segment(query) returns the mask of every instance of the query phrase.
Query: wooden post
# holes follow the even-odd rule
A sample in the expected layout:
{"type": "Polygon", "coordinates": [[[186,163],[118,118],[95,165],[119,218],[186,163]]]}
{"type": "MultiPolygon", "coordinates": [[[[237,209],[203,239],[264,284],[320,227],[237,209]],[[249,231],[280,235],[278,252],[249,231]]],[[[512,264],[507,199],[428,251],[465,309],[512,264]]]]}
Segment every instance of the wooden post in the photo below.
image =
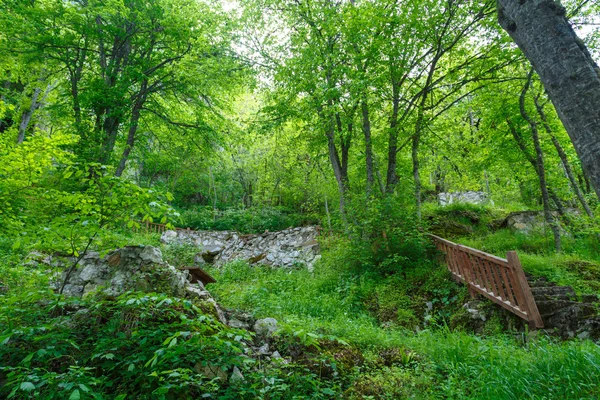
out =
{"type": "Polygon", "coordinates": [[[524,303],[529,318],[530,326],[533,328],[543,328],[544,326],[543,322],[525,275],[518,257],[516,251],[509,251],[507,254],[507,260],[515,275],[516,283],[523,294],[524,303]]]}

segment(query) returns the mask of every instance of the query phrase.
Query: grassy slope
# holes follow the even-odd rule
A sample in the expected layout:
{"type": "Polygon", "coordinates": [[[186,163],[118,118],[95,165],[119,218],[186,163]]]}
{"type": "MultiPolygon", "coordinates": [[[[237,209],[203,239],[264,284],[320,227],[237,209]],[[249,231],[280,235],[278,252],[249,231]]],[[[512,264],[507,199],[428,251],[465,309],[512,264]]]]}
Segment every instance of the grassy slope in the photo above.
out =
{"type": "Polygon", "coordinates": [[[600,348],[591,342],[579,341],[556,343],[549,339],[521,334],[499,333],[480,338],[460,331],[452,331],[445,325],[446,319],[438,316],[430,327],[417,333],[398,327],[382,328],[363,303],[369,291],[376,290],[381,282],[369,277],[358,278],[345,274],[343,267],[326,262],[337,258],[326,252],[324,260],[312,274],[304,270],[288,271],[252,268],[240,263],[231,264],[220,270],[212,270],[219,282],[210,288],[223,305],[252,311],[259,317],[276,317],[291,332],[311,331],[339,337],[367,354],[382,352],[381,348],[407,348],[419,355],[417,362],[401,368],[364,368],[348,393],[365,390],[364,395],[373,393],[377,399],[383,393],[414,398],[531,399],[592,399],[600,396],[600,348]]]}
{"type": "MultiPolygon", "coordinates": [[[[344,383],[339,392],[350,398],[372,398],[523,399],[592,399],[600,397],[600,347],[588,341],[554,342],[550,339],[514,332],[504,332],[491,326],[482,337],[449,328],[452,317],[447,312],[464,300],[464,291],[446,279],[443,269],[426,264],[402,277],[384,279],[366,274],[350,274],[345,264],[343,244],[330,247],[313,273],[302,270],[289,271],[253,268],[241,263],[234,263],[212,272],[219,282],[209,287],[223,306],[251,311],[258,317],[276,317],[282,325],[284,335],[306,342],[336,337],[348,343],[353,350],[361,353],[366,361],[345,372],[344,383]],[[434,302],[436,312],[431,315],[427,326],[422,326],[422,315],[413,315],[406,310],[424,309],[425,300],[434,302]],[[401,358],[395,362],[385,362],[395,350],[400,349],[401,358]],[[410,325],[417,317],[420,333],[401,327],[410,325]],[[390,313],[390,309],[396,313],[389,323],[382,324],[382,315],[390,313]]],[[[493,235],[460,241],[501,255],[508,249],[517,249],[527,270],[541,273],[561,283],[571,284],[583,291],[590,292],[589,279],[582,278],[582,274],[563,268],[574,260],[580,262],[582,257],[576,253],[554,256],[538,247],[526,248],[537,240],[545,243],[545,239],[525,238],[501,232],[493,235]]],[[[31,270],[23,270],[5,258],[1,273],[3,283],[34,289],[44,277],[32,278],[31,270]]],[[[133,242],[157,244],[158,236],[126,235],[104,245],[110,248],[133,242]]],[[[190,255],[164,249],[167,256],[180,260],[190,255]]]]}

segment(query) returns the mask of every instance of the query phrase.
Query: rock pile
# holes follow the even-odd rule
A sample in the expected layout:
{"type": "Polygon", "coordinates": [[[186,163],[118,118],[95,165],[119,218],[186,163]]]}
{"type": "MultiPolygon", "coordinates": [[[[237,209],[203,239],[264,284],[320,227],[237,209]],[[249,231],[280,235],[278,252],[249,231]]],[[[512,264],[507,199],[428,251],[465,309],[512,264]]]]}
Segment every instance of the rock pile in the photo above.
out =
{"type": "MultiPolygon", "coordinates": [[[[491,226],[493,229],[506,228],[525,233],[529,233],[537,231],[541,231],[545,228],[546,224],[543,211],[519,211],[515,212],[512,212],[506,216],[503,220],[499,220],[492,222],[491,226]]],[[[567,209],[566,212],[568,215],[577,216],[580,212],[575,209],[567,209]]],[[[558,211],[550,211],[555,219],[560,220],[561,217],[558,211]]],[[[563,234],[568,233],[563,230],[562,229],[563,234]]]]}
{"type": "Polygon", "coordinates": [[[196,262],[200,264],[205,263],[212,263],[219,265],[236,260],[245,260],[252,264],[258,264],[289,268],[298,265],[306,265],[311,271],[316,261],[320,258],[320,250],[317,239],[319,231],[316,226],[293,228],[277,232],[266,232],[262,234],[242,235],[234,231],[166,231],[161,238],[162,242],[168,244],[186,244],[196,246],[200,249],[196,262]]]}
{"type": "MultiPolygon", "coordinates": [[[[533,295],[544,324],[542,331],[550,335],[568,339],[577,337],[581,339],[590,339],[600,342],[600,298],[595,295],[589,295],[577,296],[573,288],[566,286],[559,286],[543,277],[536,278],[529,275],[528,280],[533,295]]],[[[468,318],[456,321],[478,333],[482,333],[488,317],[494,314],[499,316],[505,328],[524,329],[527,323],[508,311],[501,308],[486,299],[479,298],[471,300],[463,306],[468,318]]]]}
{"type": "MultiPolygon", "coordinates": [[[[199,281],[191,284],[188,270],[178,270],[164,261],[160,249],[152,246],[127,246],[102,256],[96,252],[90,252],[81,259],[78,266],[69,273],[69,267],[51,284],[57,292],[65,282],[63,295],[81,297],[95,293],[101,293],[108,296],[117,296],[129,290],[164,293],[171,296],[189,299],[205,313],[214,317],[223,324],[233,328],[247,330],[253,332],[252,339],[241,341],[243,356],[274,363],[288,363],[275,348],[275,334],[279,329],[278,321],[273,318],[256,319],[253,315],[235,310],[223,310],[199,281]]],[[[198,364],[193,368],[211,379],[216,378],[234,383],[245,379],[240,370],[236,367],[231,371],[224,371],[219,364],[209,365],[198,364]]],[[[72,265],[76,259],[59,261],[51,257],[36,254],[32,256],[32,262],[45,265],[72,265]]],[[[86,308],[77,312],[86,313],[86,308]]]]}

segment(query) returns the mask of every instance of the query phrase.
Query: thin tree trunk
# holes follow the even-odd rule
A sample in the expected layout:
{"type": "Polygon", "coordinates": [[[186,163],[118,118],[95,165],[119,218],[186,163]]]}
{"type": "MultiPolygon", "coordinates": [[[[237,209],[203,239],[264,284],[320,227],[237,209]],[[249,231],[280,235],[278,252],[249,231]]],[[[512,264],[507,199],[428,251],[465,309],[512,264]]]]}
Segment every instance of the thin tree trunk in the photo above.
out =
{"type": "Polygon", "coordinates": [[[533,72],[532,69],[529,74],[527,82],[522,91],[520,97],[520,111],[522,116],[528,123],[530,127],[536,155],[536,163],[542,197],[544,212],[544,216],[546,221],[549,225],[553,233],[554,239],[554,243],[556,251],[561,251],[561,246],[560,229],[550,210],[550,203],[548,190],[545,173],[545,169],[542,149],[541,148],[536,122],[530,118],[525,108],[525,96],[530,86],[533,72]]]}
{"type": "Polygon", "coordinates": [[[413,168],[414,190],[417,217],[420,222],[421,219],[421,185],[418,154],[419,147],[420,141],[420,132],[415,132],[415,133],[412,139],[412,164],[413,168]]]}
{"type": "Polygon", "coordinates": [[[398,137],[398,128],[397,130],[400,96],[400,90],[399,86],[396,82],[392,82],[392,114],[390,119],[390,123],[388,139],[388,157],[385,193],[393,193],[394,187],[399,181],[396,170],[397,169],[398,137]]]}
{"type": "Polygon", "coordinates": [[[39,107],[41,103],[38,100],[41,93],[41,88],[37,86],[34,90],[31,100],[31,104],[29,108],[22,115],[21,121],[19,125],[17,141],[17,145],[23,143],[28,128],[34,113],[39,107]]]}
{"type": "Polygon", "coordinates": [[[345,207],[346,183],[342,167],[335,142],[335,132],[334,121],[330,118],[326,117],[323,112],[320,112],[322,120],[325,124],[325,130],[328,143],[328,152],[331,165],[338,185],[338,189],[340,196],[340,201],[339,205],[342,218],[345,222],[345,207]]]}
{"type": "Polygon", "coordinates": [[[133,148],[135,141],[135,137],[139,123],[142,108],[145,102],[147,95],[147,79],[144,79],[141,85],[140,92],[132,110],[132,112],[127,140],[119,165],[115,173],[115,176],[120,177],[125,169],[130,153],[133,148]]]}
{"type": "Polygon", "coordinates": [[[365,150],[366,172],[366,192],[367,196],[370,196],[374,185],[373,160],[373,154],[371,134],[371,127],[368,104],[366,94],[361,102],[362,120],[362,126],[365,143],[365,150]]]}
{"type": "Polygon", "coordinates": [[[571,184],[571,186],[583,208],[589,217],[594,218],[594,215],[585,198],[576,180],[566,154],[560,143],[554,134],[547,120],[547,118],[542,106],[539,102],[538,98],[534,98],[535,105],[544,127],[546,131],[549,135],[555,147],[563,165],[566,174],[571,184]]]}
{"type": "Polygon", "coordinates": [[[528,0],[523,1],[509,0],[497,0],[499,23],[509,34],[535,68],[567,131],[579,156],[583,168],[589,177],[598,197],[600,198],[600,115],[600,70],[582,41],[577,37],[565,15],[565,9],[557,0],[528,0]]]}

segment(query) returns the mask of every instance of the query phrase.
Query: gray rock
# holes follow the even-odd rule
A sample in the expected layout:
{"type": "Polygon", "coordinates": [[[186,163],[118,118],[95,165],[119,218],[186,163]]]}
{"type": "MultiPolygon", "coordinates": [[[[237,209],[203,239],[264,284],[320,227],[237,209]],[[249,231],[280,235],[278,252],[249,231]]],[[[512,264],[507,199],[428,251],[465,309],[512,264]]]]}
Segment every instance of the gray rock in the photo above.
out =
{"type": "Polygon", "coordinates": [[[213,365],[211,364],[204,366],[199,365],[201,364],[197,364],[194,369],[198,372],[202,374],[208,379],[213,379],[217,378],[223,381],[227,380],[227,375],[225,371],[223,371],[219,365],[213,365]]]}
{"type": "Polygon", "coordinates": [[[241,236],[234,232],[192,231],[180,231],[164,236],[163,242],[175,245],[182,244],[190,244],[198,247],[200,256],[196,258],[197,263],[201,264],[205,262],[220,265],[235,260],[249,260],[252,264],[282,267],[289,267],[299,264],[305,264],[310,271],[318,259],[320,248],[316,240],[319,231],[317,227],[303,227],[276,232],[268,232],[258,235],[245,235],[241,236]]]}
{"type": "Polygon", "coordinates": [[[588,331],[584,331],[580,333],[576,336],[580,339],[588,339],[590,336],[590,332],[588,331]]]}
{"type": "Polygon", "coordinates": [[[163,261],[162,253],[160,249],[152,246],[145,246],[143,250],[140,254],[139,257],[144,261],[150,263],[162,263],[163,261]]]}
{"type": "Polygon", "coordinates": [[[484,313],[478,308],[481,306],[481,302],[477,301],[471,301],[463,305],[463,308],[471,315],[471,319],[476,320],[480,320],[484,322],[486,321],[486,317],[484,313]]]}
{"type": "Polygon", "coordinates": [[[79,278],[85,282],[91,281],[96,278],[100,277],[102,275],[102,271],[101,271],[99,266],[95,264],[86,264],[81,270],[79,273],[79,278]]]}
{"type": "Polygon", "coordinates": [[[270,353],[269,344],[267,343],[265,343],[261,346],[260,346],[257,352],[260,355],[269,355],[270,353]]]}
{"type": "Polygon", "coordinates": [[[265,319],[260,319],[255,322],[254,326],[254,330],[258,336],[262,336],[269,337],[273,335],[279,328],[277,320],[273,318],[263,318],[265,319]]]}
{"type": "Polygon", "coordinates": [[[170,230],[166,231],[162,234],[160,239],[162,243],[169,244],[170,244],[176,240],[178,235],[177,236],[177,232],[173,230],[170,230]]]}
{"type": "Polygon", "coordinates": [[[438,193],[438,198],[439,204],[443,206],[449,205],[455,203],[478,204],[486,204],[490,201],[488,195],[484,192],[467,191],[465,192],[438,193]]]}
{"type": "Polygon", "coordinates": [[[245,379],[243,375],[237,366],[235,366],[233,370],[232,374],[229,380],[230,383],[235,384],[240,383],[245,381],[245,379]]]}
{"type": "Polygon", "coordinates": [[[250,325],[248,323],[240,321],[240,320],[233,318],[228,321],[228,325],[233,328],[242,329],[249,329],[250,325]]]}

